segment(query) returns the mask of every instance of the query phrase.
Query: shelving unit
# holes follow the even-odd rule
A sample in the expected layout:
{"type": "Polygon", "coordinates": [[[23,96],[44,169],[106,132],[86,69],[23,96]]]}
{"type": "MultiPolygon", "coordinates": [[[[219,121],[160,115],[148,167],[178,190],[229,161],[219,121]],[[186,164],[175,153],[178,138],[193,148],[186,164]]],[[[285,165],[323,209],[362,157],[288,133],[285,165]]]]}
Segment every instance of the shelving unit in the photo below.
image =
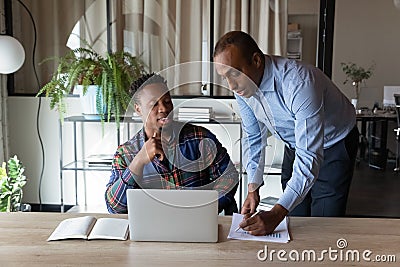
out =
{"type": "Polygon", "coordinates": [[[302,33],[300,29],[299,28],[299,24],[295,23],[293,23],[288,25],[287,40],[287,58],[295,59],[301,61],[302,59],[302,50],[303,42],[302,33]]]}
{"type": "MultiPolygon", "coordinates": [[[[88,160],[83,158],[78,158],[78,146],[77,142],[78,138],[77,133],[77,124],[81,124],[81,127],[89,123],[102,123],[99,119],[88,120],[83,116],[73,116],[64,118],[64,122],[59,122],[60,136],[59,141],[60,151],[60,160],[59,164],[60,168],[60,192],[61,212],[64,212],[65,203],[64,202],[64,171],[74,171],[75,205],[78,205],[78,172],[93,171],[110,171],[111,166],[90,166],[88,160]],[[73,162],[64,162],[64,139],[66,135],[63,133],[64,129],[64,124],[72,122],[72,135],[67,135],[72,137],[73,148],[73,162]]],[[[192,121],[193,124],[205,125],[210,124],[214,125],[218,124],[223,125],[237,125],[239,128],[239,145],[240,149],[239,164],[239,170],[243,169],[242,162],[242,158],[241,143],[242,135],[241,120],[223,119],[218,118],[215,120],[211,120],[208,122],[200,122],[192,121]]],[[[142,124],[142,121],[138,119],[130,117],[123,117],[125,118],[120,118],[121,124],[127,124],[127,135],[131,137],[130,128],[130,124],[142,124]]],[[[243,172],[239,171],[239,186],[238,190],[239,196],[239,208],[242,204],[243,188],[242,182],[243,172]]],[[[120,144],[121,134],[120,130],[117,128],[116,136],[118,145],[120,144]]],[[[110,122],[113,123],[114,119],[110,122]]]]}
{"type": "Polygon", "coordinates": [[[302,46],[303,38],[301,37],[288,37],[287,42],[287,57],[293,59],[300,60],[301,62],[302,58],[302,46]]]}

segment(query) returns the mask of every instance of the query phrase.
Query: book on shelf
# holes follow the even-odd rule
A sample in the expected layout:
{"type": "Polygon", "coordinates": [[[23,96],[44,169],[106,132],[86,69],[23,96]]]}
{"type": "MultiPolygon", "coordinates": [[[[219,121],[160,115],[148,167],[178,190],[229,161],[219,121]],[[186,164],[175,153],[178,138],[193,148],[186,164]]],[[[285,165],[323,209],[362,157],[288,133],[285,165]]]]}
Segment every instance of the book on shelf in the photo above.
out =
{"type": "Polygon", "coordinates": [[[276,197],[268,196],[268,197],[261,199],[258,206],[258,209],[264,210],[268,210],[272,209],[272,208],[276,203],[279,199],[276,197]]]}
{"type": "Polygon", "coordinates": [[[82,216],[84,217],[69,218],[62,221],[56,228],[49,237],[47,241],[63,240],[68,239],[84,239],[89,240],[98,239],[121,240],[127,240],[129,231],[128,230],[128,220],[120,218],[96,218],[92,216],[82,216]]]}
{"type": "Polygon", "coordinates": [[[288,32],[288,38],[298,38],[302,37],[301,30],[296,30],[298,31],[292,31],[288,32]]]}
{"type": "Polygon", "coordinates": [[[179,107],[178,110],[179,113],[194,113],[199,114],[197,113],[206,114],[211,114],[212,112],[212,107],[179,107]]]}
{"type": "Polygon", "coordinates": [[[300,60],[301,56],[300,58],[300,55],[289,55],[288,53],[287,58],[292,59],[300,60]]]}
{"type": "Polygon", "coordinates": [[[178,111],[177,120],[181,121],[200,122],[209,122],[213,115],[212,107],[179,107],[178,111]]]}
{"type": "Polygon", "coordinates": [[[269,165],[264,165],[264,173],[266,174],[270,174],[281,175],[282,171],[282,170],[281,166],[269,165]]]}
{"type": "Polygon", "coordinates": [[[132,119],[135,120],[142,120],[141,116],[135,112],[132,114],[132,119]]]}
{"type": "Polygon", "coordinates": [[[185,113],[179,112],[178,115],[178,117],[193,117],[210,118],[211,116],[211,114],[207,113],[185,113]]]}
{"type": "Polygon", "coordinates": [[[88,163],[89,167],[104,166],[112,166],[113,156],[112,154],[97,154],[95,155],[90,155],[90,156],[86,158],[86,160],[88,163]]]}
{"type": "Polygon", "coordinates": [[[212,119],[210,118],[193,117],[177,117],[178,121],[189,122],[208,122],[212,119]]]}

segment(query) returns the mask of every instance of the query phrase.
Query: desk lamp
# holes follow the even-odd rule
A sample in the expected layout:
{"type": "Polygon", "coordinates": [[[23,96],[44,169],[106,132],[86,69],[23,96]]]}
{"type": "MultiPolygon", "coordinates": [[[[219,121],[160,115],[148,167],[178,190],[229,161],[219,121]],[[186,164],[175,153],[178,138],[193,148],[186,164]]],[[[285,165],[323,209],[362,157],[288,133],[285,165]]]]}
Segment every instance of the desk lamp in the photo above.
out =
{"type": "Polygon", "coordinates": [[[23,47],[19,41],[12,36],[4,35],[0,35],[0,74],[9,74],[15,72],[23,65],[25,58],[25,52],[23,47]]]}

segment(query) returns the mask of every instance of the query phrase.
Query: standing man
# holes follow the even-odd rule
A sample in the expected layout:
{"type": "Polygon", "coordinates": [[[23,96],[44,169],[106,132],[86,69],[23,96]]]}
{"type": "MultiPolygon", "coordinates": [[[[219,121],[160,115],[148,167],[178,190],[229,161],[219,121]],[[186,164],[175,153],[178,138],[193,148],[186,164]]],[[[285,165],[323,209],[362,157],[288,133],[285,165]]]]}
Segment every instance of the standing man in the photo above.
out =
{"type": "Polygon", "coordinates": [[[155,74],[146,74],[132,84],[130,90],[133,97],[135,111],[141,116],[143,123],[143,128],[129,140],[118,147],[113,159],[111,176],[105,194],[106,205],[110,213],[127,213],[127,205],[126,190],[130,188],[156,189],[202,189],[217,190],[219,195],[218,204],[219,213],[224,210],[226,215],[237,212],[236,202],[234,198],[239,180],[238,173],[230,159],[227,151],[212,133],[204,127],[194,125],[173,120],[173,103],[166,82],[162,76],[155,74]]]}
{"type": "Polygon", "coordinates": [[[249,150],[246,165],[248,176],[248,194],[241,211],[246,216],[240,226],[254,235],[264,235],[272,232],[287,214],[302,216],[344,216],[349,189],[352,178],[358,143],[358,133],[354,108],[348,100],[325,74],[314,66],[276,56],[264,55],[252,37],[246,33],[239,31],[233,31],[225,34],[216,44],[214,56],[217,71],[227,82],[230,88],[235,94],[239,107],[246,139],[243,143],[244,151],[249,150]],[[255,211],[260,199],[259,188],[263,183],[263,175],[267,130],[285,143],[281,180],[284,193],[272,209],[249,218],[255,211]]]}

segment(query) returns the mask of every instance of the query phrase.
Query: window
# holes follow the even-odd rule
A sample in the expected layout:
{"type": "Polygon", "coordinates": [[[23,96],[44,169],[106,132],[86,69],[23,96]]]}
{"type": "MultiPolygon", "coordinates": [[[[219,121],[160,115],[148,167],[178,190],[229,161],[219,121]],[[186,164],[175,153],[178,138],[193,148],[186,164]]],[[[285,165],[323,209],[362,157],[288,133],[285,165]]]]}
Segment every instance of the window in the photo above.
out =
{"type": "Polygon", "coordinates": [[[242,30],[250,33],[255,39],[265,53],[284,54],[286,47],[286,28],[287,0],[256,0],[252,1],[230,0],[225,1],[203,0],[172,0],[168,1],[152,0],[120,0],[116,1],[104,0],[36,0],[25,3],[32,14],[37,29],[35,38],[32,24],[27,13],[17,1],[5,0],[13,9],[6,16],[12,16],[12,25],[6,25],[13,30],[15,36],[25,47],[27,58],[23,68],[12,76],[9,90],[10,94],[23,94],[34,95],[50,78],[57,63],[51,60],[40,64],[45,59],[64,55],[68,50],[87,42],[100,54],[108,50],[114,51],[123,49],[141,57],[147,65],[149,71],[164,72],[167,80],[172,82],[174,95],[188,95],[233,96],[228,90],[220,87],[213,87],[211,81],[218,78],[213,73],[209,64],[200,62],[211,61],[213,47],[220,36],[231,30],[242,30]],[[40,85],[36,84],[34,64],[40,85]]]}

